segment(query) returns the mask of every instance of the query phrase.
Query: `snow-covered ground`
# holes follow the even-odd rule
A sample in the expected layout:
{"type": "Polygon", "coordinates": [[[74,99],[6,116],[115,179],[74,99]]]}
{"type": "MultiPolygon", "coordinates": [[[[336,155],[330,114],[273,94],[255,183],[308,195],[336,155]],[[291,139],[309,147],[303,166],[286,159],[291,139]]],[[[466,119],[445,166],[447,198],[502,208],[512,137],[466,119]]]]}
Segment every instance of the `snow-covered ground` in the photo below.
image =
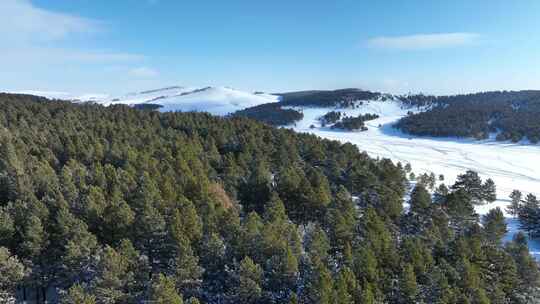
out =
{"type": "Polygon", "coordinates": [[[226,115],[235,111],[255,106],[261,104],[280,101],[278,96],[262,93],[252,93],[225,87],[186,87],[175,86],[117,96],[105,94],[89,94],[79,95],[62,92],[32,91],[15,92],[20,93],[42,96],[51,99],[59,99],[70,100],[76,102],[84,102],[89,101],[105,105],[120,104],[134,105],[149,104],[154,104],[162,106],[158,109],[163,112],[174,111],[186,111],[208,112],[215,115],[226,115]]]}
{"type": "MultiPolygon", "coordinates": [[[[350,132],[335,130],[321,127],[318,118],[331,110],[327,108],[301,108],[305,118],[292,127],[295,131],[312,133],[325,138],[353,143],[373,157],[389,158],[404,164],[410,163],[415,173],[431,172],[445,175],[445,184],[452,185],[458,175],[469,169],[476,171],[484,178],[491,178],[495,181],[497,188],[497,201],[491,204],[476,207],[476,211],[480,214],[484,214],[493,208],[500,207],[505,212],[505,207],[509,202],[508,196],[513,189],[517,189],[526,194],[530,192],[540,197],[540,146],[498,142],[491,140],[478,141],[470,139],[417,137],[404,134],[393,128],[392,124],[412,109],[403,108],[398,101],[369,101],[355,109],[334,109],[350,116],[369,113],[379,114],[380,118],[365,123],[369,130],[362,132],[350,132]],[[316,128],[309,128],[312,124],[316,128]]],[[[518,230],[517,220],[508,218],[509,233],[506,239],[511,239],[512,235],[518,230]]],[[[529,244],[532,253],[540,259],[540,242],[532,240],[529,244]]]]}

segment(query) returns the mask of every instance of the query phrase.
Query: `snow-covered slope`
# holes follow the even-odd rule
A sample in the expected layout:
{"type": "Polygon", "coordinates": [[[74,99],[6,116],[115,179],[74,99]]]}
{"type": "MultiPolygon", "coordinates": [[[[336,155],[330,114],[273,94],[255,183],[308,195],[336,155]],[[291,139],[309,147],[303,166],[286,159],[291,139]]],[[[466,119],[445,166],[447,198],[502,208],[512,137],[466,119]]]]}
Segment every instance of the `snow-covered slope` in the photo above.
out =
{"type": "Polygon", "coordinates": [[[217,115],[225,115],[243,109],[265,103],[275,102],[279,101],[278,96],[263,94],[255,94],[224,87],[209,87],[201,89],[195,89],[179,94],[151,100],[146,103],[158,104],[161,105],[160,111],[202,111],[211,113],[217,115]]]}
{"type": "MultiPolygon", "coordinates": [[[[376,100],[374,101],[363,101],[363,105],[358,104],[355,108],[338,109],[322,108],[294,108],[303,112],[305,118],[290,127],[297,131],[312,133],[325,138],[356,144],[360,150],[365,151],[372,157],[385,157],[404,164],[410,163],[415,173],[431,172],[445,175],[445,184],[453,184],[458,174],[462,174],[469,169],[476,171],[484,178],[491,178],[495,181],[497,188],[497,201],[491,204],[476,207],[477,214],[486,214],[491,208],[500,207],[504,210],[509,202],[508,196],[513,189],[517,189],[525,193],[530,193],[540,196],[540,145],[527,145],[504,142],[498,142],[493,139],[478,141],[471,139],[417,137],[405,134],[393,128],[393,124],[410,111],[419,111],[405,107],[397,100],[384,101],[376,100]],[[369,113],[378,114],[380,118],[366,122],[368,130],[364,132],[349,132],[322,127],[318,118],[332,110],[339,111],[349,116],[355,116],[369,113]]],[[[506,239],[510,239],[519,227],[515,219],[507,218],[509,233],[506,239]]],[[[530,241],[529,246],[533,255],[540,259],[540,241],[530,241]]]]}
{"type": "Polygon", "coordinates": [[[138,105],[145,104],[154,104],[160,106],[159,110],[164,112],[169,111],[192,111],[207,112],[217,115],[225,115],[246,108],[265,103],[276,102],[280,100],[277,96],[266,94],[256,94],[225,87],[207,87],[201,88],[179,87],[170,87],[166,88],[128,94],[123,96],[111,97],[97,102],[105,105],[116,104],[138,105]]]}
{"type": "Polygon", "coordinates": [[[159,110],[163,112],[170,111],[191,111],[208,112],[215,115],[225,115],[243,109],[266,103],[279,102],[279,97],[275,95],[260,93],[252,93],[225,87],[201,87],[203,88],[175,86],[145,91],[118,96],[113,96],[105,94],[92,94],[78,95],[61,92],[29,91],[16,92],[46,97],[52,99],[59,99],[70,100],[76,102],[95,102],[106,106],[114,104],[138,105],[149,104],[160,106],[159,110]]]}

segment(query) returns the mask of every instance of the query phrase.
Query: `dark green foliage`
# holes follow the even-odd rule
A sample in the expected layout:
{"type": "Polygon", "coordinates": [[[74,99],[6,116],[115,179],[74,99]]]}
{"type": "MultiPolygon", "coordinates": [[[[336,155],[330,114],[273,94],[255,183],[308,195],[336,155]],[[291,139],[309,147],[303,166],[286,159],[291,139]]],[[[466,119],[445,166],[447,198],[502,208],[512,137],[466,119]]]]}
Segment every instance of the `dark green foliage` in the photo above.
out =
{"type": "Polygon", "coordinates": [[[482,139],[487,138],[490,132],[501,132],[497,135],[496,140],[509,140],[516,142],[526,137],[533,143],[537,143],[540,139],[540,126],[538,118],[540,111],[540,91],[505,91],[501,92],[488,92],[465,95],[445,96],[411,96],[403,101],[415,105],[432,105],[433,107],[427,111],[407,116],[399,121],[395,126],[406,132],[417,135],[471,137],[482,139]]]}
{"type": "Polygon", "coordinates": [[[23,264],[19,261],[17,257],[12,255],[9,250],[4,247],[0,247],[0,299],[1,299],[7,302],[10,300],[15,298],[15,289],[23,279],[24,275],[24,268],[23,264]]]}
{"type": "Polygon", "coordinates": [[[238,298],[238,303],[242,303],[246,304],[253,303],[258,303],[258,302],[262,296],[262,288],[263,272],[260,266],[254,263],[253,260],[246,256],[240,263],[238,272],[239,276],[239,284],[236,291],[236,294],[238,298]]]}
{"type": "MultiPolygon", "coordinates": [[[[423,182],[411,194],[411,212],[402,209],[406,186],[405,170],[386,159],[372,160],[352,144],[344,144],[265,125],[243,118],[219,118],[199,113],[161,113],[137,110],[124,106],[101,107],[96,105],[49,101],[18,95],[0,95],[0,272],[0,295],[12,296],[15,287],[19,288],[19,297],[29,294],[35,295],[38,303],[51,302],[45,291],[59,291],[65,303],[140,303],[146,301],[161,303],[314,303],[392,303],[416,301],[426,303],[481,303],[486,301],[510,303],[533,296],[538,284],[538,269],[521,238],[503,248],[498,241],[503,232],[500,214],[495,211],[485,218],[481,228],[472,204],[477,184],[463,182],[452,189],[440,188],[433,204],[423,182]]],[[[533,197],[529,196],[525,205],[538,214],[533,197]]]]}
{"type": "Polygon", "coordinates": [[[411,211],[420,214],[424,214],[428,213],[430,207],[432,202],[431,195],[425,188],[422,184],[416,185],[411,194],[410,205],[411,211]]]}
{"type": "Polygon", "coordinates": [[[459,175],[456,182],[452,187],[453,190],[463,189],[468,193],[470,197],[473,204],[481,204],[485,202],[491,203],[496,200],[496,187],[493,181],[489,178],[483,183],[477,172],[469,170],[464,174],[459,175]]]}
{"type": "Polygon", "coordinates": [[[63,297],[62,302],[64,304],[95,304],[96,302],[96,297],[88,293],[82,286],[77,284],[78,285],[73,285],[68,291],[66,296],[63,297]]]}
{"type": "Polygon", "coordinates": [[[292,124],[302,119],[304,114],[294,109],[288,108],[283,108],[284,105],[280,102],[277,103],[272,103],[264,104],[241,110],[235,112],[233,116],[241,117],[245,117],[257,120],[271,125],[278,126],[283,126],[292,124]]]}
{"type": "Polygon", "coordinates": [[[324,128],[327,124],[333,124],[341,120],[342,114],[341,112],[335,111],[331,111],[318,118],[324,128]]]}
{"type": "Polygon", "coordinates": [[[399,283],[400,283],[399,289],[400,291],[400,303],[416,303],[415,299],[418,292],[418,288],[416,280],[416,276],[413,268],[411,264],[406,264],[403,268],[401,274],[399,283]]]}
{"type": "Polygon", "coordinates": [[[528,194],[525,199],[520,205],[518,213],[518,217],[520,222],[520,227],[534,237],[540,237],[540,203],[536,197],[532,194],[528,194]]]}
{"type": "Polygon", "coordinates": [[[334,129],[339,129],[351,131],[356,130],[364,131],[368,130],[364,123],[367,121],[371,120],[376,119],[379,117],[377,114],[363,114],[365,115],[360,115],[356,117],[344,117],[339,121],[334,124],[331,128],[334,129]]]}
{"type": "Polygon", "coordinates": [[[521,208],[521,203],[523,194],[518,190],[513,190],[510,195],[511,203],[507,208],[507,212],[511,215],[516,216],[518,216],[520,208],[521,208]]]}
{"type": "Polygon", "coordinates": [[[175,289],[174,279],[171,277],[167,277],[161,274],[152,281],[150,296],[149,302],[159,304],[183,304],[182,296],[177,293],[175,289]]]}
{"type": "Polygon", "coordinates": [[[502,239],[507,232],[507,230],[504,215],[500,208],[490,210],[486,215],[482,216],[482,221],[487,240],[491,242],[496,245],[500,243],[502,239]]]}
{"type": "Polygon", "coordinates": [[[282,97],[281,104],[289,106],[306,106],[329,107],[349,107],[354,105],[356,101],[363,100],[370,100],[378,98],[382,96],[382,94],[374,92],[364,91],[359,89],[349,88],[347,89],[343,89],[328,91],[303,91],[277,94],[282,97]]]}

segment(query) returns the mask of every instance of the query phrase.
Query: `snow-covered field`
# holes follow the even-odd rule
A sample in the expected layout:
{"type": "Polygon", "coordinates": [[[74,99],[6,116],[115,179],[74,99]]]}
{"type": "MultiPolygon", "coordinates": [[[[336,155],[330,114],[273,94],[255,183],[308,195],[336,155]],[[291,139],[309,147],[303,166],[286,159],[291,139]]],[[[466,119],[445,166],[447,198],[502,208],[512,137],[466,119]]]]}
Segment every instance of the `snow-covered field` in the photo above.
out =
{"type": "MultiPolygon", "coordinates": [[[[445,184],[452,185],[457,176],[469,169],[476,171],[484,178],[490,177],[495,181],[497,188],[497,201],[491,204],[476,207],[476,211],[480,214],[484,214],[492,208],[499,207],[504,211],[505,207],[509,202],[508,196],[513,189],[517,189],[526,194],[530,192],[540,197],[540,146],[497,142],[493,140],[476,141],[471,139],[443,138],[430,138],[410,136],[392,128],[392,124],[412,109],[402,108],[399,102],[393,101],[369,101],[355,109],[335,109],[350,116],[368,113],[378,114],[380,118],[366,122],[369,131],[361,132],[346,132],[321,127],[318,118],[331,110],[327,108],[303,108],[304,119],[292,127],[295,131],[312,133],[325,138],[353,143],[373,157],[389,158],[397,162],[410,163],[415,173],[431,172],[445,175],[445,184]],[[312,129],[311,125],[317,127],[312,129]]],[[[509,233],[506,238],[510,240],[512,236],[518,229],[517,220],[508,218],[509,233]]],[[[540,259],[540,242],[533,241],[529,244],[532,253],[540,259]]]]}

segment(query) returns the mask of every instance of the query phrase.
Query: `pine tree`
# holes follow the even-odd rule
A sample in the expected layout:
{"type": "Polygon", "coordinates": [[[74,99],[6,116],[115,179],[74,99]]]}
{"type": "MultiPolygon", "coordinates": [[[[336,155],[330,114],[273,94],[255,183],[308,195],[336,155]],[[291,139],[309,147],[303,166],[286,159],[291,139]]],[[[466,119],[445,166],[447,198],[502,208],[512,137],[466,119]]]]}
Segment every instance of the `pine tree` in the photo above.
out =
{"type": "Polygon", "coordinates": [[[522,193],[518,190],[513,190],[510,195],[511,200],[511,204],[507,207],[507,212],[511,215],[515,217],[519,215],[520,207],[521,209],[522,193]]]}
{"type": "Polygon", "coordinates": [[[28,219],[25,220],[23,228],[23,242],[19,244],[19,251],[23,256],[30,257],[34,257],[38,256],[42,249],[44,248],[46,240],[46,234],[40,218],[32,214],[28,219]]]}
{"type": "Polygon", "coordinates": [[[513,258],[517,267],[518,281],[516,288],[520,294],[525,294],[530,293],[537,285],[540,279],[540,271],[534,258],[530,256],[526,237],[522,232],[518,232],[510,243],[506,245],[506,249],[513,258]]]}
{"type": "Polygon", "coordinates": [[[363,246],[363,247],[356,251],[354,262],[354,271],[356,275],[361,281],[369,283],[377,283],[379,278],[378,267],[378,263],[377,259],[372,251],[367,246],[363,246]]]}
{"type": "Polygon", "coordinates": [[[360,303],[365,304],[375,304],[376,302],[376,298],[373,285],[370,283],[364,282],[361,295],[361,299],[360,303]]]}
{"type": "Polygon", "coordinates": [[[115,244],[119,240],[126,238],[130,235],[130,228],[135,219],[135,214],[134,212],[123,198],[121,192],[118,190],[114,190],[108,205],[104,208],[103,219],[102,235],[108,244],[115,244]]]}
{"type": "Polygon", "coordinates": [[[76,284],[69,289],[67,295],[62,299],[62,303],[65,304],[93,304],[97,303],[95,297],[87,292],[81,285],[76,284]]]}
{"type": "Polygon", "coordinates": [[[80,211],[75,210],[75,212],[84,214],[90,229],[92,231],[100,235],[103,235],[102,230],[105,226],[103,222],[103,217],[107,204],[105,195],[100,187],[91,186],[88,191],[88,193],[83,199],[84,201],[80,211]]]}
{"type": "Polygon", "coordinates": [[[236,290],[237,295],[239,300],[238,303],[258,303],[262,295],[263,272],[260,266],[254,263],[249,257],[245,257],[240,263],[238,271],[239,280],[239,284],[236,290]]]}
{"type": "Polygon", "coordinates": [[[357,293],[357,284],[356,279],[353,272],[347,267],[343,267],[339,272],[336,280],[334,286],[335,290],[333,303],[340,304],[351,304],[355,303],[355,297],[357,293]]]}
{"type": "Polygon", "coordinates": [[[482,190],[483,194],[482,193],[483,200],[489,203],[494,202],[496,199],[496,187],[494,181],[490,178],[488,178],[484,183],[482,186],[482,190]]]}
{"type": "Polygon", "coordinates": [[[184,198],[179,204],[178,209],[174,210],[170,225],[169,224],[170,235],[177,244],[181,244],[184,240],[188,241],[190,245],[195,244],[201,240],[203,231],[202,222],[192,202],[184,198]]]}
{"type": "Polygon", "coordinates": [[[238,251],[239,255],[252,257],[255,261],[259,262],[263,262],[264,258],[261,253],[262,239],[261,233],[264,225],[260,216],[255,212],[250,212],[247,216],[242,225],[240,233],[240,239],[238,251]]]}
{"type": "Polygon", "coordinates": [[[151,202],[147,201],[136,216],[134,224],[134,230],[136,238],[134,243],[137,249],[144,253],[148,258],[149,264],[151,268],[151,274],[160,272],[165,265],[162,263],[167,263],[173,254],[170,249],[166,245],[166,239],[167,233],[165,220],[158,210],[152,206],[151,202]]]}
{"type": "Polygon", "coordinates": [[[484,232],[488,241],[495,245],[499,245],[502,239],[507,232],[506,224],[503,212],[499,208],[495,208],[490,210],[487,214],[482,217],[483,226],[484,228],[484,232]]]}
{"type": "Polygon", "coordinates": [[[254,211],[262,214],[264,210],[264,204],[270,200],[272,190],[271,179],[271,173],[266,163],[264,162],[257,162],[249,177],[246,182],[241,185],[238,196],[246,212],[254,211]]]}
{"type": "Polygon", "coordinates": [[[95,236],[89,232],[86,224],[77,218],[67,209],[61,209],[57,215],[57,223],[59,234],[58,236],[63,240],[60,244],[62,247],[63,255],[61,259],[64,269],[62,275],[67,282],[86,282],[95,273],[97,260],[98,242],[95,236]]]}
{"type": "Polygon", "coordinates": [[[452,187],[453,190],[457,190],[461,189],[466,191],[470,196],[473,204],[481,204],[484,202],[492,202],[496,200],[496,188],[495,184],[493,180],[489,178],[482,184],[482,180],[476,172],[469,170],[465,174],[459,175],[456,182],[452,187]]]}
{"type": "Polygon", "coordinates": [[[7,246],[12,244],[15,233],[15,223],[11,215],[6,208],[0,207],[0,246],[7,246]]]}
{"type": "Polygon", "coordinates": [[[264,271],[270,274],[268,278],[268,289],[272,291],[276,291],[288,289],[293,289],[296,281],[299,269],[299,258],[301,251],[301,243],[298,231],[297,226],[290,222],[285,212],[285,207],[280,199],[273,199],[268,205],[268,207],[264,214],[265,222],[261,230],[261,250],[263,261],[260,261],[261,265],[265,264],[264,271]]]}
{"type": "Polygon", "coordinates": [[[122,240],[116,249],[108,246],[102,251],[96,271],[96,276],[91,285],[98,303],[124,303],[133,302],[141,296],[144,288],[140,282],[141,278],[148,279],[147,267],[143,264],[138,252],[134,248],[129,240],[122,240]]]}
{"type": "Polygon", "coordinates": [[[350,195],[344,187],[340,187],[327,211],[327,221],[329,228],[329,235],[332,242],[333,251],[343,253],[346,246],[352,243],[354,238],[357,221],[357,211],[356,211],[350,195]]]}
{"type": "Polygon", "coordinates": [[[219,288],[223,288],[225,285],[225,281],[227,278],[225,272],[225,253],[226,246],[222,238],[217,233],[212,233],[203,240],[200,257],[201,265],[204,270],[203,281],[209,281],[219,288]]]}
{"type": "Polygon", "coordinates": [[[401,303],[414,303],[418,292],[418,288],[416,280],[416,275],[415,275],[413,266],[410,264],[405,264],[402,270],[400,275],[399,286],[401,303]]]}
{"type": "Polygon", "coordinates": [[[306,288],[305,295],[307,299],[310,303],[329,304],[333,303],[333,297],[334,293],[333,288],[333,280],[330,272],[326,266],[319,260],[315,260],[312,265],[312,269],[310,274],[306,288]]]}
{"type": "Polygon", "coordinates": [[[465,189],[459,189],[454,191],[447,195],[443,206],[449,216],[452,227],[458,231],[462,231],[466,229],[472,225],[476,221],[478,216],[475,212],[470,195],[465,189]]]}
{"type": "Polygon", "coordinates": [[[540,203],[536,197],[536,196],[528,193],[523,204],[519,210],[519,214],[518,215],[520,223],[520,228],[524,230],[533,236],[540,235],[540,203]]]}
{"type": "Polygon", "coordinates": [[[433,197],[433,202],[439,205],[441,205],[444,203],[445,199],[449,192],[449,190],[445,184],[440,184],[434,192],[433,197]]]}
{"type": "Polygon", "coordinates": [[[432,203],[430,194],[421,184],[417,184],[411,193],[411,197],[409,202],[411,211],[417,214],[424,215],[429,214],[429,209],[432,203]]]}
{"type": "Polygon", "coordinates": [[[0,302],[10,303],[15,297],[15,290],[18,284],[23,280],[24,274],[24,267],[17,257],[12,255],[8,249],[4,247],[0,247],[0,302]]]}
{"type": "Polygon", "coordinates": [[[5,171],[0,171],[0,205],[6,205],[9,201],[13,201],[17,198],[18,194],[17,183],[16,177],[11,174],[5,171]]]}
{"type": "Polygon", "coordinates": [[[187,240],[177,244],[177,255],[175,261],[176,266],[175,275],[177,286],[181,292],[187,295],[192,294],[201,284],[200,280],[204,271],[202,267],[199,266],[199,258],[196,256],[187,240]]]}
{"type": "Polygon", "coordinates": [[[411,172],[412,168],[410,163],[407,163],[404,168],[405,172],[407,173],[411,172]]]}
{"type": "Polygon", "coordinates": [[[81,209],[79,200],[80,198],[79,188],[77,186],[74,181],[71,169],[67,165],[62,168],[60,179],[61,185],[61,190],[64,198],[73,209],[74,210],[79,210],[81,209]]]}
{"type": "Polygon", "coordinates": [[[308,254],[309,258],[313,261],[318,260],[326,262],[328,258],[330,249],[330,244],[327,236],[323,229],[318,225],[313,225],[308,228],[306,236],[306,247],[308,254]]]}
{"type": "Polygon", "coordinates": [[[162,275],[164,274],[160,274],[154,277],[151,288],[149,301],[152,303],[163,304],[183,304],[182,296],[178,294],[175,288],[175,282],[173,278],[162,275]]]}

